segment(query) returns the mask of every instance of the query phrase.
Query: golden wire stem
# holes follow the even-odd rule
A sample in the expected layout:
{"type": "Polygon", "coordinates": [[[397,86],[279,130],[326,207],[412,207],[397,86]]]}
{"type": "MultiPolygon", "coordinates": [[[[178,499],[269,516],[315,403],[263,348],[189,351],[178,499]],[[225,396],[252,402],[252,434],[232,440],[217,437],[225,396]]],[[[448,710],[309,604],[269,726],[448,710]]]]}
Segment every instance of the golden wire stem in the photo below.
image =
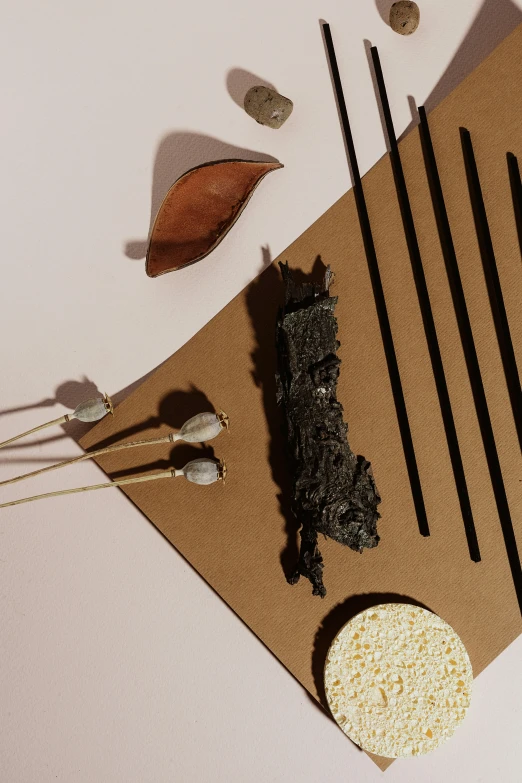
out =
{"type": "Polygon", "coordinates": [[[0,443],[0,449],[18,440],[42,430],[52,426],[61,424],[65,423],[69,420],[69,416],[65,415],[56,419],[34,428],[0,443]]]}
{"type": "Polygon", "coordinates": [[[159,479],[175,477],[176,473],[172,470],[168,470],[151,475],[105,483],[87,486],[43,494],[25,498],[0,504],[0,508],[4,508],[42,499],[83,492],[122,486],[143,482],[159,479]]]}
{"type": "Polygon", "coordinates": [[[105,454],[131,448],[147,445],[155,445],[170,442],[171,436],[165,436],[160,438],[128,442],[123,444],[118,444],[86,453],[75,458],[73,458],[18,476],[0,482],[0,487],[7,485],[54,470],[105,454]]]}

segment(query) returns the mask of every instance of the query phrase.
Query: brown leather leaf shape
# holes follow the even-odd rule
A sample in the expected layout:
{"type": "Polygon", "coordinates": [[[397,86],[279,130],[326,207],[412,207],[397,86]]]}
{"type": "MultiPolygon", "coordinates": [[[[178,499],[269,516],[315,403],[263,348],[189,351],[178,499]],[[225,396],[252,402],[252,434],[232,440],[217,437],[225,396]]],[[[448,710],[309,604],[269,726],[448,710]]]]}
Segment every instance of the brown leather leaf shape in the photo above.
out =
{"type": "Polygon", "coordinates": [[[190,170],[181,176],[169,190],[160,208],[152,229],[146,260],[146,273],[152,278],[170,271],[177,270],[196,262],[208,255],[221,241],[237,220],[260,181],[267,173],[283,167],[279,162],[256,162],[241,160],[225,160],[208,163],[190,170]]]}

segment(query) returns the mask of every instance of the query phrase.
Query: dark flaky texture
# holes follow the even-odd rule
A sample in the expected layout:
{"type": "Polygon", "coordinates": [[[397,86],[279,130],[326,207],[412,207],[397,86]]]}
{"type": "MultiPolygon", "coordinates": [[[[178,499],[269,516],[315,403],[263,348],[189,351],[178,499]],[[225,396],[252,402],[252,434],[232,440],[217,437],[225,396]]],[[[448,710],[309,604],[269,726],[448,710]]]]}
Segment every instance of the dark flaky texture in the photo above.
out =
{"type": "Polygon", "coordinates": [[[323,583],[323,560],[317,542],[319,532],[358,552],[378,545],[377,526],[379,497],[369,462],[351,451],[347,438],[348,425],[343,421],[343,408],[336,398],[337,381],[341,362],[336,353],[340,345],[336,337],[338,325],[333,313],[338,298],[328,295],[332,277],[329,267],[321,284],[296,283],[287,264],[280,264],[285,286],[285,304],[279,314],[276,331],[276,343],[278,354],[278,401],[284,409],[290,464],[293,480],[293,511],[300,525],[301,547],[295,571],[287,580],[294,585],[302,575],[309,579],[313,587],[313,594],[324,597],[326,590],[323,583]]]}

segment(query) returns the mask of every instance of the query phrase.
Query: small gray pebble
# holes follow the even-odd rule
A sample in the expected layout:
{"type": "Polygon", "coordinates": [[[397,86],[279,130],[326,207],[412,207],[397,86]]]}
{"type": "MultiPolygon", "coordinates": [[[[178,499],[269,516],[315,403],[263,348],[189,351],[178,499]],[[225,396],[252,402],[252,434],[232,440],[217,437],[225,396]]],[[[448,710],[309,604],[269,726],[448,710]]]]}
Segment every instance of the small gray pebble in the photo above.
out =
{"type": "Polygon", "coordinates": [[[396,32],[402,35],[409,35],[415,32],[419,26],[420,18],[420,11],[417,4],[408,0],[401,0],[393,4],[390,10],[390,26],[396,32]]]}
{"type": "Polygon", "coordinates": [[[264,86],[254,86],[247,91],[244,100],[244,107],[246,112],[259,123],[274,129],[280,128],[290,115],[293,109],[293,104],[291,100],[281,95],[274,90],[264,86]]]}

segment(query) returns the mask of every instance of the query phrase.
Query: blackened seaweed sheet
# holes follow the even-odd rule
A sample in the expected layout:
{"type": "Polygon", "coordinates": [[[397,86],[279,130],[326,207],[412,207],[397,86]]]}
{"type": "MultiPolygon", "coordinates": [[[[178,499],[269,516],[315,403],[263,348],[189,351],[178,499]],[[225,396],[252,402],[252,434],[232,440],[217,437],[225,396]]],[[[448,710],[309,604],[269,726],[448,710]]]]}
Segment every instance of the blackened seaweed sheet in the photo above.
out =
{"type": "Polygon", "coordinates": [[[340,344],[337,339],[337,322],[334,315],[337,298],[328,295],[332,274],[328,266],[322,283],[296,283],[287,264],[280,264],[285,286],[285,304],[279,314],[276,330],[276,343],[278,354],[278,403],[282,405],[286,422],[288,449],[293,481],[293,511],[300,525],[301,546],[296,568],[288,581],[294,585],[302,575],[311,581],[314,595],[325,596],[326,592],[323,582],[323,560],[317,542],[319,532],[358,552],[378,545],[377,526],[379,497],[369,462],[351,451],[347,438],[348,425],[343,421],[343,407],[335,396],[341,361],[336,354],[340,344]]]}

